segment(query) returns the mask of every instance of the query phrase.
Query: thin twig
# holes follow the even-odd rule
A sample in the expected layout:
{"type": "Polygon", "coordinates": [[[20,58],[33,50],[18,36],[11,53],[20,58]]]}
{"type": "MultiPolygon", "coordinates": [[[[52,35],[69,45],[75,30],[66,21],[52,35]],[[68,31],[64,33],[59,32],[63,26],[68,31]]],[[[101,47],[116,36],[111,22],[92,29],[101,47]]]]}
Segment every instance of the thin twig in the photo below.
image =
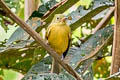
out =
{"type": "Polygon", "coordinates": [[[120,75],[120,72],[118,72],[111,75],[111,76],[105,79],[106,80],[108,80],[112,78],[120,75]]]}
{"type": "Polygon", "coordinates": [[[0,0],[0,7],[2,7],[4,11],[8,14],[9,18],[10,18],[15,21],[18,25],[20,25],[21,28],[25,30],[28,34],[32,36],[32,39],[33,37],[36,41],[37,42],[44,48],[46,49],[51,56],[55,58],[55,59],[66,71],[72,75],[78,80],[82,80],[82,79],[76,71],[72,69],[69,65],[62,61],[59,55],[51,48],[50,48],[49,44],[48,46],[36,31],[35,33],[34,29],[33,31],[31,27],[28,26],[30,25],[28,25],[17,16],[8,8],[3,0],[0,0]]]}
{"type": "Polygon", "coordinates": [[[54,6],[48,11],[43,15],[42,19],[46,18],[57,8],[65,3],[66,3],[67,0],[64,0],[54,6]]]}
{"type": "Polygon", "coordinates": [[[99,23],[95,28],[93,32],[91,33],[94,34],[101,28],[105,27],[110,20],[113,15],[115,8],[116,7],[111,7],[109,11],[105,16],[99,23]]]}

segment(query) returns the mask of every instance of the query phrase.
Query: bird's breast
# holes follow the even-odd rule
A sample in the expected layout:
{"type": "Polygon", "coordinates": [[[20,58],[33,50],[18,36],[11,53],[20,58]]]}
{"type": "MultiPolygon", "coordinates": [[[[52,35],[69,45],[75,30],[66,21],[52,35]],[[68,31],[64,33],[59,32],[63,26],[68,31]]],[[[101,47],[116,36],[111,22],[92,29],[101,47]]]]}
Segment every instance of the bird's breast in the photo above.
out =
{"type": "Polygon", "coordinates": [[[63,52],[64,54],[64,50],[65,52],[68,46],[69,38],[69,31],[68,33],[67,28],[61,27],[55,27],[51,29],[48,39],[48,41],[51,47],[60,55],[62,55],[63,52]]]}

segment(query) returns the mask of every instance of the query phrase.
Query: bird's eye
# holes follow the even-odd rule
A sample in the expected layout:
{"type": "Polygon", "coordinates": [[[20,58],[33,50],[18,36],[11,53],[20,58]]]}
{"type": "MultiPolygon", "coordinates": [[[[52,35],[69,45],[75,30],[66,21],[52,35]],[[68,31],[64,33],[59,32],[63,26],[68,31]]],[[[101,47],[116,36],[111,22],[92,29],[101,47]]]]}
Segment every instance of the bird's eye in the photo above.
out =
{"type": "Polygon", "coordinates": [[[59,20],[59,17],[57,17],[57,20],[59,20]]]}

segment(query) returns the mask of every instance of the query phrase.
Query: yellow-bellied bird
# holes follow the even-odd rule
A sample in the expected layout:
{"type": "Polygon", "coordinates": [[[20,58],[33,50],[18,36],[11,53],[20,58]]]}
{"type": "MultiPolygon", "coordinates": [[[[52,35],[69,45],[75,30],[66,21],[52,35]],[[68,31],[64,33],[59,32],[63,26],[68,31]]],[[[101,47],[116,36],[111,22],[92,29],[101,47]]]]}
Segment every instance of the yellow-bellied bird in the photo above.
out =
{"type": "MultiPolygon", "coordinates": [[[[46,37],[48,41],[48,42],[51,47],[52,48],[60,55],[58,56],[62,56],[65,57],[70,45],[71,31],[70,27],[66,24],[66,20],[67,18],[62,14],[56,14],[53,19],[51,23],[48,27],[46,33],[46,37]]],[[[59,65],[55,60],[56,59],[53,59],[52,68],[51,72],[52,71],[54,73],[55,73],[59,74],[60,70],[60,66],[59,65]]]]}

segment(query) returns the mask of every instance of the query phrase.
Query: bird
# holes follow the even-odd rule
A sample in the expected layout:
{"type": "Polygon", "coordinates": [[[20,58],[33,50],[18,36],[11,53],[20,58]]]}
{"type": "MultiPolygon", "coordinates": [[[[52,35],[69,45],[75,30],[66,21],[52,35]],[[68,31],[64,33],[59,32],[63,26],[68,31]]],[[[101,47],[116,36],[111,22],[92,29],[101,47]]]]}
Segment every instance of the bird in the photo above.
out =
{"type": "MultiPolygon", "coordinates": [[[[48,42],[48,43],[52,49],[56,51],[56,52],[61,58],[65,58],[66,55],[68,51],[70,45],[71,35],[71,31],[70,26],[67,25],[66,20],[69,18],[67,18],[62,14],[55,14],[52,21],[51,22],[46,31],[46,38],[48,42]]],[[[54,58],[53,59],[51,72],[54,73],[59,74],[61,70],[60,66],[54,58]]]]}

